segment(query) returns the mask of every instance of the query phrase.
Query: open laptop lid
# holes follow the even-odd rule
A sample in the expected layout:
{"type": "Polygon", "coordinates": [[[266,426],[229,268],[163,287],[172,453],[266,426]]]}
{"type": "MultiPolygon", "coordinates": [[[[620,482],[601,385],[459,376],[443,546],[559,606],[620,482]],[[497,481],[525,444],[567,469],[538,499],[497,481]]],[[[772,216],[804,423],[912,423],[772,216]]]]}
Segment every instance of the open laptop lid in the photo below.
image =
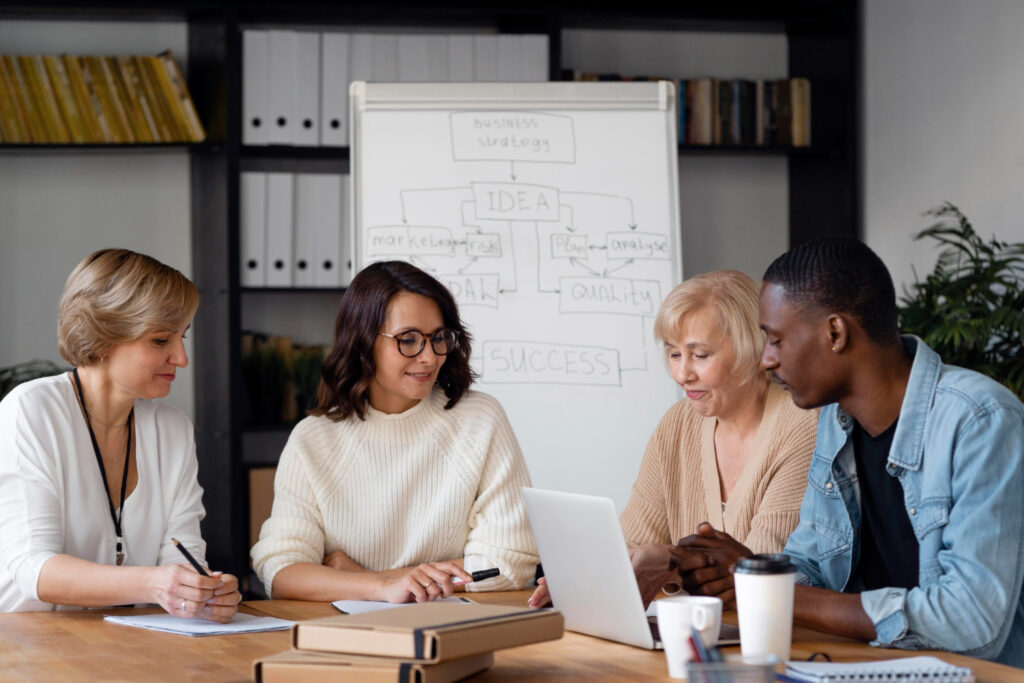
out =
{"type": "Polygon", "coordinates": [[[522,492],[552,599],[557,609],[564,613],[566,629],[649,649],[656,647],[645,612],[613,501],[607,498],[522,487],[522,492]]]}

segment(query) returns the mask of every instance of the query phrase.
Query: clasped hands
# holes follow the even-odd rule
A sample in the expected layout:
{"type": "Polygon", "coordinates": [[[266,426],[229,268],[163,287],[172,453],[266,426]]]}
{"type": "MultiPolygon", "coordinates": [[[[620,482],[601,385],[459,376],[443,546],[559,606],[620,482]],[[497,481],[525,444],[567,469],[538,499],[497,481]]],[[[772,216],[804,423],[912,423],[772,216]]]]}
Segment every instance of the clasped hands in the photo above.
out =
{"type": "Polygon", "coordinates": [[[170,564],[154,568],[151,587],[151,592],[154,597],[152,601],[158,604],[172,615],[189,618],[195,617],[227,624],[237,611],[241,598],[236,577],[222,572],[210,572],[210,576],[204,576],[195,571],[193,567],[183,564],[170,564]]]}
{"type": "MultiPolygon", "coordinates": [[[[701,523],[696,533],[680,540],[676,545],[664,544],[647,544],[631,546],[629,550],[631,561],[645,609],[663,587],[672,584],[680,585],[688,594],[714,596],[722,598],[725,609],[735,609],[735,598],[732,569],[737,560],[752,554],[750,550],[727,534],[716,530],[707,523],[701,523]]],[[[527,604],[538,609],[551,603],[545,578],[541,578],[527,604]]]]}

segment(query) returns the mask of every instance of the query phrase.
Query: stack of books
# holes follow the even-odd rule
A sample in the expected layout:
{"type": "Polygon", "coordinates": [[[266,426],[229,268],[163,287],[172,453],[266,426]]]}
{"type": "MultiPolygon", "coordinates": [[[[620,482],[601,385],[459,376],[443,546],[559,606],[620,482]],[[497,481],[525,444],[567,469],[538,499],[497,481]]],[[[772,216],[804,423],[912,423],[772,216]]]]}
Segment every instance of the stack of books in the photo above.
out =
{"type": "Polygon", "coordinates": [[[205,133],[187,88],[183,74],[170,50],[155,56],[104,56],[0,55],[0,141],[6,144],[161,143],[199,142],[205,139],[205,133]]]}
{"type": "Polygon", "coordinates": [[[700,78],[679,81],[679,141],[684,144],[699,145],[805,147],[811,145],[811,120],[810,81],[805,78],[795,78],[771,80],[721,79],[700,78]]]}
{"type": "Polygon", "coordinates": [[[561,612],[494,605],[429,602],[397,608],[297,622],[292,628],[292,650],[256,660],[254,664],[254,680],[258,683],[338,681],[418,681],[422,683],[446,683],[470,676],[493,665],[495,650],[562,638],[564,622],[561,612]]]}
{"type": "Polygon", "coordinates": [[[763,80],[698,78],[676,79],[642,75],[626,76],[614,73],[593,73],[568,70],[562,74],[566,79],[585,81],[643,81],[672,80],[676,83],[679,100],[679,142],[686,145],[703,146],[744,146],[805,147],[811,144],[811,106],[810,81],[805,78],[763,80]]]}

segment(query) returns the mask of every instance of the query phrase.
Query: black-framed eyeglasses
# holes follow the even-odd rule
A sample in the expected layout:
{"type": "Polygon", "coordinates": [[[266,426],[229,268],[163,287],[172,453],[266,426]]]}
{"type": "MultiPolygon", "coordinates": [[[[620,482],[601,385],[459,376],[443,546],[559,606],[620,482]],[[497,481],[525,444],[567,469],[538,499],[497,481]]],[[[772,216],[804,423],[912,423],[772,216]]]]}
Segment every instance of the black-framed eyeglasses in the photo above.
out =
{"type": "Polygon", "coordinates": [[[418,330],[408,330],[395,334],[379,333],[379,336],[395,339],[399,354],[409,358],[413,358],[419,355],[425,347],[428,337],[433,351],[437,355],[444,356],[458,348],[458,332],[443,328],[432,332],[429,336],[418,330]]]}

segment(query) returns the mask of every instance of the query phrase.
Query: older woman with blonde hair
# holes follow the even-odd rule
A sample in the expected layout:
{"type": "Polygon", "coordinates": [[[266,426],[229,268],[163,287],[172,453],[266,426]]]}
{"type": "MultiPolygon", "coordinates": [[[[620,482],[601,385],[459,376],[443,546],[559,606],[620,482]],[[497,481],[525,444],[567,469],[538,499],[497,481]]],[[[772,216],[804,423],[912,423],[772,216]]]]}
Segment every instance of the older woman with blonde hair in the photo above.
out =
{"type": "Polygon", "coordinates": [[[90,255],[76,267],[67,280],[58,313],[59,351],[74,371],[18,385],[0,404],[0,611],[31,611],[155,602],[174,615],[226,622],[235,614],[240,598],[235,577],[215,571],[205,577],[186,563],[171,539],[176,538],[204,565],[205,549],[199,525],[204,513],[198,481],[193,427],[189,419],[174,408],[151,400],[167,396],[178,370],[188,364],[183,340],[198,305],[198,290],[182,273],[149,257],[123,249],[105,249],[90,255]]]}
{"type": "MultiPolygon", "coordinates": [[[[654,334],[663,343],[670,375],[683,388],[686,397],[668,410],[650,439],[621,522],[644,601],[649,602],[661,587],[679,588],[681,570],[708,569],[712,572],[728,568],[708,567],[715,562],[710,556],[674,546],[682,538],[696,533],[702,522],[725,531],[755,552],[780,552],[797,523],[816,433],[817,412],[798,409],[789,396],[759,365],[765,338],[758,321],[758,284],[739,271],[723,270],[694,276],[672,290],[663,302],[655,320],[654,334]]],[[[535,607],[547,602],[546,588],[539,589],[530,600],[535,607]]]]}

